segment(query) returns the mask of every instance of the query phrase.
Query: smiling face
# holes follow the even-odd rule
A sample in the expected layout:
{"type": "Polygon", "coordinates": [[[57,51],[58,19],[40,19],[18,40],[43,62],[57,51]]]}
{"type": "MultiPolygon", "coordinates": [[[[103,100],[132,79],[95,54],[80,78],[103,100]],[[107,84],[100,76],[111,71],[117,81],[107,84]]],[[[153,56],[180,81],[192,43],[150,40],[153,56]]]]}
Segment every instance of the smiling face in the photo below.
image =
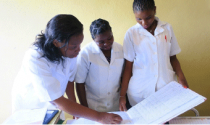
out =
{"type": "Polygon", "coordinates": [[[112,32],[112,31],[109,30],[105,32],[98,35],[96,35],[94,40],[98,46],[101,50],[110,50],[112,46],[114,39],[112,32]]]}
{"type": "Polygon", "coordinates": [[[144,29],[149,30],[151,29],[151,27],[155,21],[154,22],[155,18],[156,8],[147,10],[139,11],[135,11],[134,13],[136,20],[144,29]]]}
{"type": "Polygon", "coordinates": [[[65,46],[65,43],[63,42],[61,43],[56,40],[53,41],[53,43],[56,47],[60,48],[60,50],[63,56],[66,57],[72,58],[76,57],[79,53],[80,49],[80,44],[82,43],[84,36],[82,32],[81,34],[72,36],[69,41],[67,46],[66,44],[65,46]]]}

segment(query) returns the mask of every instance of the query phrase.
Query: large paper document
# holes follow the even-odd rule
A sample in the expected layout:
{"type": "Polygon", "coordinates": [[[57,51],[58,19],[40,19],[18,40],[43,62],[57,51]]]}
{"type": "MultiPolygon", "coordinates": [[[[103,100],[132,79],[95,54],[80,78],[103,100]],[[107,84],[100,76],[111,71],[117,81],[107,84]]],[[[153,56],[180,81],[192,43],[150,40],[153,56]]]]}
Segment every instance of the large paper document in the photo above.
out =
{"type": "MultiPolygon", "coordinates": [[[[194,107],[202,103],[206,100],[206,98],[189,89],[190,88],[184,88],[178,83],[174,81],[168,84],[164,87],[158,91],[154,93],[147,98],[142,101],[134,106],[126,112],[114,112],[112,113],[119,114],[123,119],[123,124],[161,124],[166,122],[189,110],[194,107]]],[[[80,119],[72,121],[71,122],[82,124],[88,123],[89,124],[95,124],[97,123],[89,120],[88,121],[90,122],[84,122],[87,120],[83,118],[80,119]]]]}
{"type": "Polygon", "coordinates": [[[127,113],[131,119],[138,118],[140,118],[136,122],[139,124],[143,123],[146,124],[157,124],[164,123],[185,112],[198,105],[202,103],[206,100],[206,98],[189,89],[190,88],[184,88],[178,83],[174,81],[168,84],[164,87],[158,91],[142,101],[127,111],[127,113]]]}

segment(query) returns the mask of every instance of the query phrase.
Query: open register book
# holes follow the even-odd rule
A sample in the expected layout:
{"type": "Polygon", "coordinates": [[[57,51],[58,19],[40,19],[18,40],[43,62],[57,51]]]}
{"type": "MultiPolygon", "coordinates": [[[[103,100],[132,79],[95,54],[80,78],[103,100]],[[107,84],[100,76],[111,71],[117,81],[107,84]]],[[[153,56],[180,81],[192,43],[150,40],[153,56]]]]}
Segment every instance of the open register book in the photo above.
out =
{"type": "MultiPolygon", "coordinates": [[[[202,103],[206,100],[206,98],[189,89],[190,88],[184,88],[178,83],[174,81],[168,84],[161,89],[142,101],[131,108],[126,112],[113,112],[111,113],[119,114],[123,119],[122,124],[161,124],[166,122],[189,110],[194,107],[202,103]]],[[[77,120],[70,120],[65,123],[69,124],[99,124],[99,123],[89,120],[82,118],[81,118],[77,120]]]]}

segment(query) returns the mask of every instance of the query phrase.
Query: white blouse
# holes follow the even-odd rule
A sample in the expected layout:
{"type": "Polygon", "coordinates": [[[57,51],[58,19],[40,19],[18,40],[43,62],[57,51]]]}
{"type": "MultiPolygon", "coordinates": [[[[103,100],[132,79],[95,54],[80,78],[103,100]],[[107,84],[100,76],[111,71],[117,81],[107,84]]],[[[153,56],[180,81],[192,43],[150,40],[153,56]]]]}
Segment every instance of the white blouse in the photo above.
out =
{"type": "Polygon", "coordinates": [[[129,100],[132,106],[136,104],[144,99],[170,82],[176,80],[175,72],[174,72],[170,62],[170,56],[178,54],[181,50],[178,44],[172,28],[170,24],[161,21],[156,17],[158,24],[154,32],[154,36],[146,30],[138,23],[129,29],[126,34],[124,40],[123,48],[124,54],[125,59],[133,63],[133,67],[132,72],[133,74],[129,82],[128,92],[127,90],[129,100]]]}
{"type": "Polygon", "coordinates": [[[121,45],[115,42],[113,43],[111,53],[111,62],[109,63],[105,57],[103,53],[96,44],[95,42],[91,42],[83,48],[79,54],[77,62],[77,67],[78,67],[75,79],[75,82],[80,83],[85,83],[86,91],[87,102],[89,107],[90,108],[97,111],[103,112],[118,111],[119,109],[119,91],[121,76],[123,65],[124,64],[123,49],[121,45]]]}
{"type": "Polygon", "coordinates": [[[25,109],[46,108],[51,109],[56,108],[48,101],[52,101],[59,98],[60,97],[65,93],[68,81],[73,81],[76,73],[76,58],[69,58],[63,57],[64,61],[62,64],[62,62],[58,64],[57,63],[53,63],[46,59],[47,58],[42,57],[43,53],[39,50],[36,49],[36,47],[31,47],[25,54],[22,64],[21,68],[14,82],[14,84],[12,92],[12,100],[13,112],[20,109],[25,109]]]}

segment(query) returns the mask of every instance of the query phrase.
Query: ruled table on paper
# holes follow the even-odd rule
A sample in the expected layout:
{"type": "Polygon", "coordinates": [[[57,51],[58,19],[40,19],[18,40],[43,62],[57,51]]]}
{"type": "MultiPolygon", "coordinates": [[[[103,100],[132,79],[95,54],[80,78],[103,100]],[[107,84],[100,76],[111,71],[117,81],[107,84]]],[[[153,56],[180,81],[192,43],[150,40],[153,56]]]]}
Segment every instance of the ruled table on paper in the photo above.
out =
{"type": "Polygon", "coordinates": [[[155,123],[153,124],[159,123],[157,124],[166,122],[192,108],[196,106],[205,101],[206,98],[192,91],[193,90],[183,88],[180,84],[174,81],[173,81],[161,89],[131,108],[127,112],[130,118],[132,119],[137,117],[141,118],[139,120],[139,124],[143,122],[140,121],[144,121],[144,123],[148,124],[155,123]]]}

